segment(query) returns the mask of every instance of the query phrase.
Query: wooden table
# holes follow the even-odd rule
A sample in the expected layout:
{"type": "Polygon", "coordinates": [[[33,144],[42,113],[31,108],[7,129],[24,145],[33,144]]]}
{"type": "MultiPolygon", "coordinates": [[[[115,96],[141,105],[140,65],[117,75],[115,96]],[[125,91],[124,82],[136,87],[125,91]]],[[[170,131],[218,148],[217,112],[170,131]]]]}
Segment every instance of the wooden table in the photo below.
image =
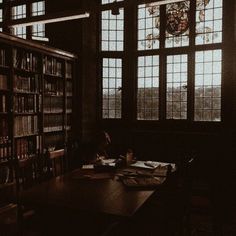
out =
{"type": "Polygon", "coordinates": [[[132,217],[142,206],[154,192],[154,190],[134,190],[126,188],[121,181],[117,180],[111,173],[111,178],[102,177],[104,176],[97,174],[98,178],[90,179],[83,178],[85,174],[93,174],[93,172],[89,173],[81,170],[77,170],[65,175],[54,178],[46,182],[40,184],[22,193],[20,197],[21,203],[26,206],[39,207],[49,207],[66,209],[79,212],[82,211],[106,214],[118,217],[132,217]]]}

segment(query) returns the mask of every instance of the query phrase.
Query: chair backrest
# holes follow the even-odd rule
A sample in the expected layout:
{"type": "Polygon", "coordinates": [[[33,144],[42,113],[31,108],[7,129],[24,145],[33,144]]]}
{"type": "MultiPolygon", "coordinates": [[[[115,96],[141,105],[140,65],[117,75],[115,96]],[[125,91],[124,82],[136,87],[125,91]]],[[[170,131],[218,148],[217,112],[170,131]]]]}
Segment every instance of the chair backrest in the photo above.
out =
{"type": "Polygon", "coordinates": [[[6,203],[10,202],[14,197],[16,193],[16,188],[14,180],[14,170],[12,161],[8,160],[10,161],[0,161],[0,205],[4,205],[6,203]]]}
{"type": "Polygon", "coordinates": [[[20,190],[21,189],[26,189],[32,187],[37,181],[35,173],[34,163],[34,159],[21,159],[23,160],[18,160],[17,171],[17,176],[19,183],[20,190]]]}
{"type": "Polygon", "coordinates": [[[50,166],[49,168],[52,175],[53,177],[58,176],[64,173],[65,171],[65,149],[59,149],[61,150],[49,151],[47,153],[50,164],[50,166]]]}

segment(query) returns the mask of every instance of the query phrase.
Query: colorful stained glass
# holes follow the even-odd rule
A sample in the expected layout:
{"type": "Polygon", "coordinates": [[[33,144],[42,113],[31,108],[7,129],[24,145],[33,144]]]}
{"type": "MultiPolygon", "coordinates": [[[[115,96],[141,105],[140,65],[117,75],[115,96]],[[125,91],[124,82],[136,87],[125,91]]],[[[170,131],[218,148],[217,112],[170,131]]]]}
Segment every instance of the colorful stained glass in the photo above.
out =
{"type": "Polygon", "coordinates": [[[185,2],[180,2],[169,4],[166,5],[166,39],[165,46],[168,47],[173,47],[188,46],[189,44],[189,20],[190,2],[188,1],[183,1],[185,2]]]}

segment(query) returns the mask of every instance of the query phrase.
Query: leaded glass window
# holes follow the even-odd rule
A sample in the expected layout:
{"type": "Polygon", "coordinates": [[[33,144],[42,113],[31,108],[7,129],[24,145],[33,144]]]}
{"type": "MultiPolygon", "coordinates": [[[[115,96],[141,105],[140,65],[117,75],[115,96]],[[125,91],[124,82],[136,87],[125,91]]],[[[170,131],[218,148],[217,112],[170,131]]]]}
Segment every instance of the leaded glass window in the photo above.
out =
{"type": "MultiPolygon", "coordinates": [[[[32,10],[31,15],[34,16],[44,15],[45,13],[45,1],[38,1],[40,2],[36,2],[32,3],[32,10]]],[[[33,25],[32,28],[32,36],[41,37],[45,37],[45,24],[36,24],[38,25],[33,25]]]]}
{"type": "Polygon", "coordinates": [[[102,32],[101,41],[101,47],[102,51],[122,51],[124,46],[123,47],[124,33],[124,12],[123,8],[118,9],[120,10],[118,15],[113,15],[111,10],[108,10],[102,11],[101,22],[101,30],[102,28],[101,34],[102,32]]]}
{"type": "Polygon", "coordinates": [[[15,27],[11,29],[11,33],[16,36],[22,38],[26,39],[26,27],[15,27]]]}
{"type": "MultiPolygon", "coordinates": [[[[163,122],[167,120],[178,120],[182,123],[188,121],[207,121],[216,122],[221,121],[221,107],[222,100],[221,93],[223,77],[222,63],[223,59],[223,0],[187,0],[169,3],[164,1],[130,1],[128,5],[121,2],[123,1],[102,0],[101,9],[101,54],[103,59],[114,59],[124,60],[120,69],[124,76],[123,105],[124,118],[142,120],[163,122]],[[130,17],[126,14],[124,19],[124,12],[136,9],[130,17]],[[118,8],[120,14],[116,15],[117,11],[111,11],[118,8]],[[124,39],[124,32],[128,35],[124,39]],[[134,34],[130,38],[128,34],[134,34]],[[129,101],[129,94],[132,96],[129,101]]],[[[111,88],[115,91],[116,87],[112,86],[113,82],[106,87],[112,76],[104,77],[104,70],[102,79],[103,85],[103,118],[116,118],[115,102],[108,102],[114,100],[115,92],[108,94],[111,88]]],[[[113,65],[108,73],[115,74],[113,65]]],[[[102,70],[107,69],[103,61],[102,70]]],[[[121,92],[119,98],[121,103],[121,92]]],[[[115,80],[120,77],[115,76],[115,80]]]]}
{"type": "Polygon", "coordinates": [[[196,0],[196,6],[197,4],[196,11],[196,44],[198,45],[207,44],[218,43],[222,42],[222,17],[223,19],[222,4],[223,4],[222,0],[196,0]]]}
{"type": "Polygon", "coordinates": [[[188,1],[183,1],[185,2],[180,2],[168,4],[166,6],[166,36],[165,45],[167,48],[171,47],[175,47],[188,46],[189,44],[189,20],[190,2],[188,1]]]}
{"type": "Polygon", "coordinates": [[[167,56],[167,72],[166,76],[167,76],[166,101],[167,108],[166,111],[166,118],[169,119],[187,119],[187,82],[188,84],[187,74],[188,70],[187,69],[187,60],[188,58],[186,54],[182,55],[167,56]]]}
{"type": "Polygon", "coordinates": [[[12,9],[11,17],[13,20],[25,18],[26,16],[26,4],[22,4],[24,5],[19,5],[12,7],[12,8],[11,11],[12,9]]]}
{"type": "Polygon", "coordinates": [[[150,3],[152,4],[142,4],[138,6],[138,50],[143,50],[158,49],[160,46],[159,40],[160,26],[160,7],[154,3],[150,3]]]}
{"type": "Polygon", "coordinates": [[[159,56],[140,56],[138,59],[138,80],[137,103],[137,119],[142,120],[158,120],[159,118],[159,56]]]}
{"type": "Polygon", "coordinates": [[[221,121],[221,97],[222,63],[222,50],[208,50],[206,51],[200,51],[196,52],[195,59],[195,117],[195,121],[221,121]]]}
{"type": "Polygon", "coordinates": [[[31,11],[32,16],[37,16],[46,14],[45,13],[45,1],[38,1],[40,2],[36,2],[32,3],[32,13],[31,11]]]}
{"type": "Polygon", "coordinates": [[[102,82],[102,90],[103,100],[102,104],[103,110],[103,114],[102,116],[104,119],[109,118],[121,118],[121,107],[122,99],[121,101],[122,93],[122,61],[121,59],[113,58],[103,58],[102,82]]]}

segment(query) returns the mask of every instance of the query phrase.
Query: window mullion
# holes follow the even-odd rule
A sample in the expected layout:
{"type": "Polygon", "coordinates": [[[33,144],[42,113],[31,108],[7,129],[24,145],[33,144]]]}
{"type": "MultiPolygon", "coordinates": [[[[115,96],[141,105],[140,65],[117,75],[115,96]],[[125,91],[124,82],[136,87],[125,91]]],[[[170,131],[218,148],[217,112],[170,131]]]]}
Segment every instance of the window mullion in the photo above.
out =
{"type": "Polygon", "coordinates": [[[188,88],[187,86],[188,93],[187,98],[188,102],[187,109],[187,118],[189,121],[193,121],[194,119],[194,90],[195,78],[194,80],[195,74],[195,37],[196,13],[196,2],[195,0],[191,0],[190,5],[189,28],[190,32],[189,33],[189,45],[188,64],[188,88]]]}
{"type": "Polygon", "coordinates": [[[136,22],[136,7],[129,1],[125,1],[124,6],[125,10],[124,15],[124,25],[125,23],[124,32],[124,51],[123,76],[123,94],[122,105],[123,119],[129,123],[130,122],[135,119],[136,113],[136,97],[135,93],[136,83],[136,67],[137,63],[136,54],[136,46],[135,42],[137,41],[136,31],[137,27],[136,22]]]}
{"type": "Polygon", "coordinates": [[[159,90],[160,88],[159,95],[159,107],[160,105],[159,116],[160,120],[165,120],[166,118],[166,56],[164,52],[165,44],[165,35],[166,17],[166,13],[165,15],[166,9],[166,5],[162,5],[160,9],[160,85],[159,90]]]}

